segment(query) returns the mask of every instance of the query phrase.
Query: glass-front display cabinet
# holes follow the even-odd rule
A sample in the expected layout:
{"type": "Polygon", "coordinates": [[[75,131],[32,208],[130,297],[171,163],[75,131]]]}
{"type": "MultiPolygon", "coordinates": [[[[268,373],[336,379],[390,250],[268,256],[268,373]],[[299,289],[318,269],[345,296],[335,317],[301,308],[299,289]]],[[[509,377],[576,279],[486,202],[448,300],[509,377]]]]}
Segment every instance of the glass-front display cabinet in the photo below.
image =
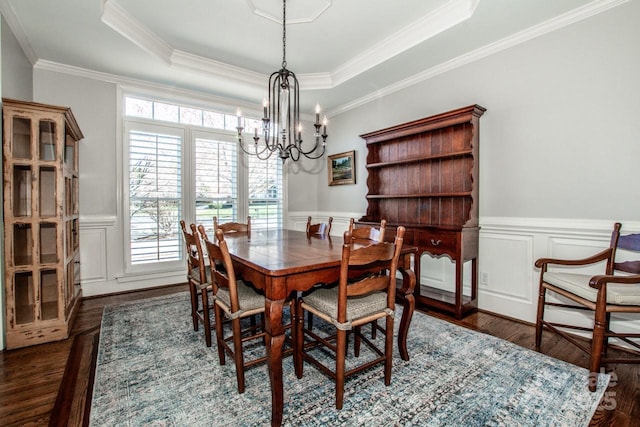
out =
{"type": "Polygon", "coordinates": [[[18,348],[68,338],[81,296],[81,289],[79,277],[78,145],[83,136],[70,108],[7,99],[3,99],[3,165],[4,195],[3,208],[5,231],[4,248],[6,335],[7,348],[18,348]]]}

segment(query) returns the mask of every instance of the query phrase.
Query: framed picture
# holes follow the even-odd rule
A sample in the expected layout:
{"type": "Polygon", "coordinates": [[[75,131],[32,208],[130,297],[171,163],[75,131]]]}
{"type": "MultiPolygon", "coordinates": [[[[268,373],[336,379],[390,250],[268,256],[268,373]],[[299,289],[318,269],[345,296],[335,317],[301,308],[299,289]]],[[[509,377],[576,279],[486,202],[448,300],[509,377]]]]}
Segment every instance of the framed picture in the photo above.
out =
{"type": "Polygon", "coordinates": [[[328,177],[330,186],[348,184],[355,184],[355,151],[346,152],[328,156],[328,177]]]}

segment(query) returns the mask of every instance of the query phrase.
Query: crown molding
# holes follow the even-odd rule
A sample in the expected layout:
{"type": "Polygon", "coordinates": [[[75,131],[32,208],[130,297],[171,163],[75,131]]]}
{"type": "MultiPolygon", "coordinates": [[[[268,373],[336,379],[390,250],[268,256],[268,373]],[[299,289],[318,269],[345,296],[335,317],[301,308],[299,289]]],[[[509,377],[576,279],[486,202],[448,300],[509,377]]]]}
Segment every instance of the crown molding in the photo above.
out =
{"type": "MultiPolygon", "coordinates": [[[[292,24],[309,23],[314,21],[325,12],[328,8],[332,6],[332,0],[322,0],[316,10],[309,12],[308,16],[301,17],[290,19],[292,18],[287,19],[287,24],[292,24]]],[[[246,0],[246,3],[253,14],[264,18],[281,25],[283,24],[282,17],[274,15],[268,11],[260,8],[255,4],[255,0],[246,0]]],[[[310,7],[311,2],[307,0],[305,6],[310,7]]]]}
{"type": "Polygon", "coordinates": [[[38,60],[34,66],[34,69],[53,72],[115,84],[122,87],[135,88],[135,90],[154,94],[162,93],[166,94],[169,93],[174,97],[178,97],[187,100],[196,100],[207,104],[226,105],[232,107],[229,111],[234,112],[238,106],[244,110],[259,109],[252,103],[244,102],[234,99],[176,87],[107,73],[100,72],[45,60],[38,60]]]}
{"type": "Polygon", "coordinates": [[[327,117],[332,117],[407,88],[434,77],[528,41],[581,21],[626,3],[631,0],[596,0],[588,4],[509,36],[502,39],[442,63],[388,86],[379,89],[362,97],[342,105],[327,112],[327,117]]]}
{"type": "MultiPolygon", "coordinates": [[[[586,19],[626,3],[630,0],[597,0],[561,15],[490,44],[437,65],[407,78],[377,90],[326,112],[327,117],[333,117],[384,97],[465,65],[586,19]]],[[[36,59],[32,61],[35,68],[120,84],[164,90],[170,89],[172,93],[178,93],[198,99],[206,99],[216,103],[229,104],[237,101],[217,96],[205,96],[200,92],[179,89],[149,82],[85,69],[37,59],[31,49],[31,55],[36,59]]],[[[230,78],[237,78],[241,81],[261,88],[267,76],[183,52],[172,50],[169,56],[169,61],[183,67],[230,78]]],[[[324,89],[333,89],[338,85],[329,73],[314,73],[297,76],[301,83],[301,90],[324,89]]],[[[17,19],[11,24],[5,13],[8,4],[0,1],[0,10],[24,49],[21,38],[29,45],[17,19]]],[[[106,4],[114,0],[104,0],[106,4]]]]}
{"type": "Polygon", "coordinates": [[[379,43],[371,47],[340,66],[331,73],[333,85],[337,86],[374,67],[428,39],[470,18],[473,14],[480,0],[451,0],[437,9],[379,43]]]}
{"type": "Polygon", "coordinates": [[[256,72],[193,54],[179,50],[173,50],[170,58],[170,62],[173,66],[203,73],[216,78],[230,79],[258,88],[262,88],[268,79],[268,75],[256,72]]]}
{"type": "Polygon", "coordinates": [[[159,58],[168,64],[171,64],[171,57],[173,50],[171,46],[128,13],[126,10],[113,0],[103,0],[102,7],[102,14],[101,18],[102,22],[145,51],[159,58]]]}
{"type": "Polygon", "coordinates": [[[2,1],[0,4],[0,13],[7,23],[28,60],[33,65],[37,62],[38,58],[31,44],[28,39],[20,22],[16,15],[12,5],[8,2],[2,1]]]}
{"type": "MultiPolygon", "coordinates": [[[[333,71],[298,76],[301,83],[301,90],[331,89],[380,64],[423,41],[467,19],[472,16],[480,0],[449,0],[447,3],[383,41],[371,47],[359,55],[343,64],[333,71]]],[[[258,79],[265,79],[264,75],[175,49],[128,13],[116,0],[103,0],[102,22],[145,51],[161,59],[167,64],[227,77],[231,74],[246,83],[256,84],[258,79]]],[[[259,12],[251,0],[246,1],[255,14],[274,20],[265,12],[259,12]]],[[[328,0],[325,7],[320,9],[318,16],[332,5],[328,0]]]]}

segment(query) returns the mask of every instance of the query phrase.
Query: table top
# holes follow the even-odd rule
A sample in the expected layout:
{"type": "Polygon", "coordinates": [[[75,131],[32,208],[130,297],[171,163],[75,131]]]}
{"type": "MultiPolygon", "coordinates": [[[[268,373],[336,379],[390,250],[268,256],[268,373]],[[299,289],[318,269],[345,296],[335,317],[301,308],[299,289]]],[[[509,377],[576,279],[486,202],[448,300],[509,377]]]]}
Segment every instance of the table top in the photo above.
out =
{"type": "Polygon", "coordinates": [[[271,276],[283,276],[313,270],[340,266],[343,239],[339,237],[308,236],[306,232],[282,229],[276,230],[252,230],[250,234],[242,233],[224,235],[231,255],[235,262],[249,266],[271,276]]]}

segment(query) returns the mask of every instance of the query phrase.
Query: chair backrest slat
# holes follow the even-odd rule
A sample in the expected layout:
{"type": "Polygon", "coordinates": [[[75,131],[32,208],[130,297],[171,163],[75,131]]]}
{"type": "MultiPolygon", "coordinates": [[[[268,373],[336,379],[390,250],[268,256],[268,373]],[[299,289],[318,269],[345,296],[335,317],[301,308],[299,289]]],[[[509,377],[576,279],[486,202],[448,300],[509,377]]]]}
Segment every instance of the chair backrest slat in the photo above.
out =
{"type": "Polygon", "coordinates": [[[224,234],[233,233],[251,233],[251,218],[249,215],[247,218],[247,223],[233,222],[222,223],[218,223],[217,216],[213,216],[213,227],[214,235],[217,229],[221,229],[224,234]]]}
{"type": "Polygon", "coordinates": [[[306,233],[311,236],[312,235],[328,236],[330,233],[332,225],[333,217],[329,217],[327,223],[318,223],[312,224],[312,217],[308,216],[306,227],[306,233]]]}
{"type": "Polygon", "coordinates": [[[617,271],[634,274],[640,274],[640,260],[630,260],[626,259],[628,257],[630,252],[637,252],[640,257],[640,234],[620,235],[621,223],[615,223],[611,241],[612,248],[614,249],[613,256],[614,261],[612,265],[613,271],[617,271]],[[624,258],[623,259],[622,253],[625,253],[624,258]]]}
{"type": "MultiPolygon", "coordinates": [[[[234,312],[239,310],[239,303],[237,289],[236,277],[231,258],[222,230],[219,228],[214,231],[217,243],[205,238],[204,242],[206,247],[211,267],[212,282],[214,294],[217,293],[219,288],[228,288],[231,302],[231,310],[234,312]]],[[[200,224],[199,228],[203,227],[200,224]]]]}
{"type": "Polygon", "coordinates": [[[337,318],[339,322],[346,322],[346,312],[347,296],[353,296],[364,295],[376,291],[387,291],[389,308],[393,308],[395,297],[395,279],[398,261],[402,247],[405,228],[399,225],[394,243],[387,242],[375,243],[354,249],[354,239],[349,231],[344,232],[344,237],[339,284],[339,294],[337,318]],[[353,280],[354,276],[360,277],[356,280],[353,280]]]}
{"type": "Polygon", "coordinates": [[[355,224],[355,219],[351,217],[349,227],[349,231],[353,239],[360,240],[369,240],[377,242],[383,242],[385,239],[386,223],[388,222],[384,219],[382,219],[379,227],[377,227],[366,225],[361,225],[355,224]]]}
{"type": "Polygon", "coordinates": [[[632,251],[640,252],[640,234],[631,234],[627,235],[620,235],[618,242],[618,249],[622,249],[632,251]]]}
{"type": "Polygon", "coordinates": [[[640,274],[640,261],[625,261],[623,262],[618,262],[614,263],[614,268],[616,271],[620,271],[633,274],[640,274]]]}
{"type": "Polygon", "coordinates": [[[180,220],[180,224],[182,229],[186,247],[187,257],[187,264],[189,275],[193,269],[197,268],[199,269],[200,283],[205,283],[206,279],[205,261],[199,234],[196,228],[195,224],[190,224],[191,233],[186,228],[186,224],[184,220],[180,220]]]}

